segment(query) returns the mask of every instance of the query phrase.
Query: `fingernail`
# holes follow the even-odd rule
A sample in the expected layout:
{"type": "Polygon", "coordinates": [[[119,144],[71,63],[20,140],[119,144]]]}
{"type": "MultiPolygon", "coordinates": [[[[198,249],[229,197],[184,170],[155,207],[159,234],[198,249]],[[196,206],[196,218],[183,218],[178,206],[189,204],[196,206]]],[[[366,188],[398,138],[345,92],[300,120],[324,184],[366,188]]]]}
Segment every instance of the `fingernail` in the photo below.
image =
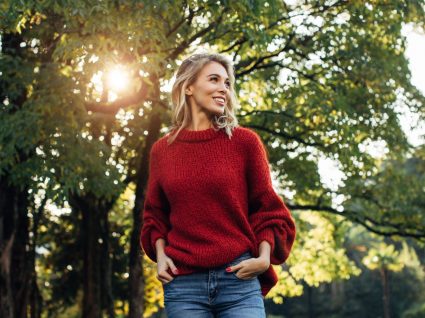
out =
{"type": "Polygon", "coordinates": [[[179,273],[177,269],[173,270],[174,273],[177,274],[179,273]]]}
{"type": "Polygon", "coordinates": [[[229,268],[228,266],[226,269],[227,272],[230,272],[231,270],[230,266],[229,268]]]}

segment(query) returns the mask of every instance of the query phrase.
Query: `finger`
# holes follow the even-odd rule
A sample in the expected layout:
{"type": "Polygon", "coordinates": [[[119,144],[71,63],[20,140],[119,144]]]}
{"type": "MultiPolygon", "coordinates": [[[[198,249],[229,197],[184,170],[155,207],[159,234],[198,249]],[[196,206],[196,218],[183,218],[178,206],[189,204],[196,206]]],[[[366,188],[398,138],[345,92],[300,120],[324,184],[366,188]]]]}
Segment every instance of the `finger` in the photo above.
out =
{"type": "Polygon", "coordinates": [[[169,274],[167,273],[169,272],[164,271],[157,274],[159,275],[157,276],[159,280],[166,280],[164,281],[168,282],[175,278],[169,274]]]}
{"type": "Polygon", "coordinates": [[[251,274],[249,275],[240,275],[238,271],[236,274],[238,278],[243,279],[252,279],[256,276],[251,274]]]}
{"type": "Polygon", "coordinates": [[[169,280],[161,279],[163,278],[158,278],[158,279],[162,284],[166,284],[170,283],[173,279],[169,280]]]}
{"type": "Polygon", "coordinates": [[[238,278],[245,279],[251,279],[258,276],[257,272],[248,270],[246,267],[245,268],[239,269],[235,274],[238,278]]]}
{"type": "Polygon", "coordinates": [[[237,265],[227,267],[226,270],[228,272],[233,272],[242,268],[243,266],[243,264],[242,266],[240,262],[239,264],[235,264],[237,265]]]}
{"type": "Polygon", "coordinates": [[[165,284],[168,283],[169,283],[175,278],[171,279],[158,278],[159,281],[165,284]]]}
{"type": "Polygon", "coordinates": [[[160,281],[164,284],[167,284],[174,280],[174,278],[170,280],[161,279],[160,281]]]}
{"type": "Polygon", "coordinates": [[[167,261],[167,263],[171,269],[174,274],[178,274],[178,270],[173,262],[173,260],[169,258],[167,261]]]}

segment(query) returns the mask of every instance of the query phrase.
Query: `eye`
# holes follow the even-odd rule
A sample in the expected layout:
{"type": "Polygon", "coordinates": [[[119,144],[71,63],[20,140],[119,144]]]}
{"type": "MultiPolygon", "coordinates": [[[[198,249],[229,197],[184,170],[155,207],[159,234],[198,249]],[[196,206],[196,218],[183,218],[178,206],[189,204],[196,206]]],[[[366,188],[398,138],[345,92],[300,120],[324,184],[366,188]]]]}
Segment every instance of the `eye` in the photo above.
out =
{"type": "MultiPolygon", "coordinates": [[[[212,81],[216,81],[219,79],[216,77],[211,77],[210,80],[212,81]]],[[[230,88],[230,83],[228,80],[225,85],[226,85],[227,88],[230,88]]]]}

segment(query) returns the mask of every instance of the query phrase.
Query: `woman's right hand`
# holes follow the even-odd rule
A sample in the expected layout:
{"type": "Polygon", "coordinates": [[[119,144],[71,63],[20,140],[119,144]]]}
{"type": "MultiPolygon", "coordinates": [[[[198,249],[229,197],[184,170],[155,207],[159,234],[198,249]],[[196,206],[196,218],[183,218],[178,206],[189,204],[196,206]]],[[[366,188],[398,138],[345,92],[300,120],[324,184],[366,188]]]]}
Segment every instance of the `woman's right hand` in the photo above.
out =
{"type": "Polygon", "coordinates": [[[168,257],[165,253],[161,253],[161,254],[157,256],[157,279],[161,281],[163,283],[168,283],[170,282],[175,278],[166,271],[170,268],[174,274],[178,274],[178,271],[171,258],[168,257]]]}

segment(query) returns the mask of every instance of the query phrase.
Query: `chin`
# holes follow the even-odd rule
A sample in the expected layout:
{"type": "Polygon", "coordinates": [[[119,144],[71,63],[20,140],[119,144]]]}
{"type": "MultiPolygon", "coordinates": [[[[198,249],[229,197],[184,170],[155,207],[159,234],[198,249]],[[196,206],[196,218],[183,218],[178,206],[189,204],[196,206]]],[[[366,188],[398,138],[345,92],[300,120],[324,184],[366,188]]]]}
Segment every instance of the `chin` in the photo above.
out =
{"type": "Polygon", "coordinates": [[[224,106],[223,108],[212,107],[210,108],[206,108],[206,112],[207,111],[210,113],[215,115],[216,114],[224,114],[224,108],[225,110],[224,106]]]}

